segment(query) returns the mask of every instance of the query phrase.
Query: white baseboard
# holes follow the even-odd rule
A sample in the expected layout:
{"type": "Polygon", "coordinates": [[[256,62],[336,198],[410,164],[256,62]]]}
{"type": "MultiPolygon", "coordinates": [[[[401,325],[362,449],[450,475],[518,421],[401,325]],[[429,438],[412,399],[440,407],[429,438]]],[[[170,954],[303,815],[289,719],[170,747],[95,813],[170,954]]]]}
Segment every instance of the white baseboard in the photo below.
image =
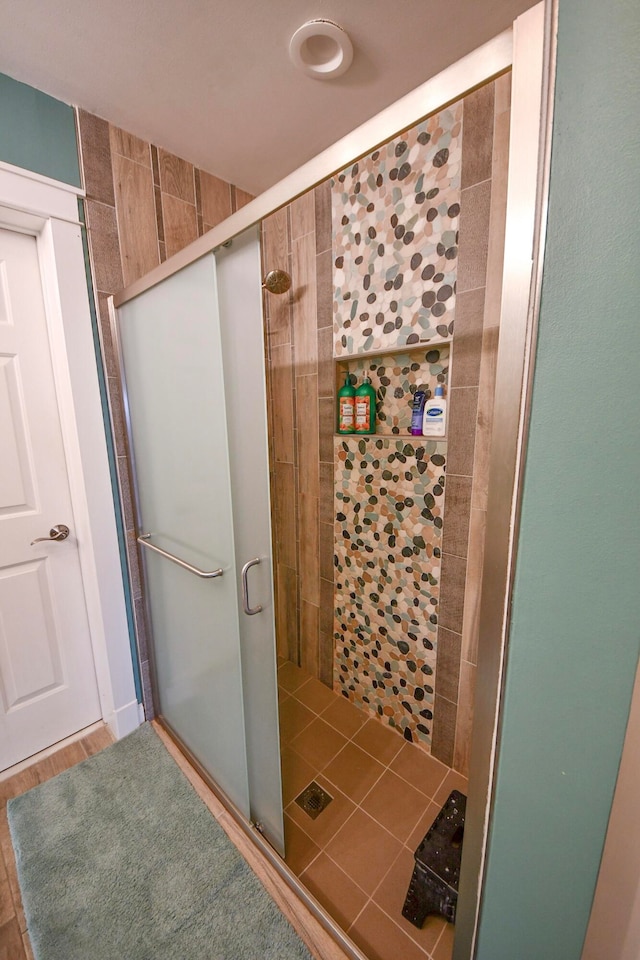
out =
{"type": "Polygon", "coordinates": [[[37,753],[0,772],[0,782],[5,780],[21,772],[25,769],[54,754],[73,743],[103,728],[104,724],[101,720],[80,730],[66,738],[57,742],[37,753]]]}
{"type": "Polygon", "coordinates": [[[121,707],[105,718],[105,721],[116,739],[121,739],[133,731],[144,722],[144,714],[139,711],[139,705],[137,700],[134,700],[129,703],[121,707]]]}

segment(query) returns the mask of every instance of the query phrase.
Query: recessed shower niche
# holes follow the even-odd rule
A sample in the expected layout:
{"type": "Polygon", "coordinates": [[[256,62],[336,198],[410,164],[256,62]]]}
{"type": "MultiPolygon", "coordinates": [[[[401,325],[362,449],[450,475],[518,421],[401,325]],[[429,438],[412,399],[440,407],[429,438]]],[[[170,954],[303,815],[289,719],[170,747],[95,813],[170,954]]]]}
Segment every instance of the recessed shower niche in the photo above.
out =
{"type": "Polygon", "coordinates": [[[426,342],[419,347],[389,353],[358,355],[336,360],[336,395],[348,373],[354,385],[360,384],[364,377],[368,377],[376,393],[376,424],[375,435],[412,438],[411,429],[412,400],[417,389],[425,389],[430,397],[438,385],[448,388],[449,370],[452,353],[452,341],[426,342]]]}

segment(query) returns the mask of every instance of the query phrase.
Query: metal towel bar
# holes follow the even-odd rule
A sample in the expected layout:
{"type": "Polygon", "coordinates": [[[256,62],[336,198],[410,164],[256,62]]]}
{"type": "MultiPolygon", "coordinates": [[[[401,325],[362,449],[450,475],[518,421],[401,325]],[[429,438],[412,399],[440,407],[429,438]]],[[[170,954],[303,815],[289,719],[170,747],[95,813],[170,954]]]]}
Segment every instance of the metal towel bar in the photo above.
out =
{"type": "Polygon", "coordinates": [[[211,571],[202,570],[186,562],[149,542],[152,535],[150,532],[146,534],[141,534],[136,541],[146,548],[159,554],[174,563],[201,578],[207,579],[211,579],[223,576],[223,569],[221,568],[211,571]]]}

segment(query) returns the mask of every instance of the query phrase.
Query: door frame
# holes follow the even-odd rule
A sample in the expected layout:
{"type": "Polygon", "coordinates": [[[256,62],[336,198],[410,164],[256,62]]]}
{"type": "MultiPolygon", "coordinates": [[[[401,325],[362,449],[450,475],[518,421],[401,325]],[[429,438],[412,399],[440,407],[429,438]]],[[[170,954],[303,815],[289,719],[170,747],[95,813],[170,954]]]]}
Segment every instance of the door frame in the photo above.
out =
{"type": "Polygon", "coordinates": [[[82,226],[78,214],[78,199],[84,196],[83,190],[2,162],[0,166],[0,227],[32,235],[36,239],[54,379],[64,447],[95,670],[102,716],[117,739],[126,735],[145,719],[136,695],[118,537],[94,342],[82,237],[82,226]]]}

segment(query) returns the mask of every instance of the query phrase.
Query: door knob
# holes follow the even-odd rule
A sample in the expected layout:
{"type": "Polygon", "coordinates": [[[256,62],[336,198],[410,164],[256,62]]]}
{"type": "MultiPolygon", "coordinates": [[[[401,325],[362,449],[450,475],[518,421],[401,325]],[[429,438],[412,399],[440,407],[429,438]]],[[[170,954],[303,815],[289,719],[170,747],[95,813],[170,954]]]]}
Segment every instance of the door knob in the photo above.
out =
{"type": "Polygon", "coordinates": [[[31,546],[38,542],[49,541],[60,541],[64,540],[68,537],[70,532],[69,527],[63,524],[54,525],[50,530],[50,535],[47,537],[40,537],[31,542],[31,546]]]}

